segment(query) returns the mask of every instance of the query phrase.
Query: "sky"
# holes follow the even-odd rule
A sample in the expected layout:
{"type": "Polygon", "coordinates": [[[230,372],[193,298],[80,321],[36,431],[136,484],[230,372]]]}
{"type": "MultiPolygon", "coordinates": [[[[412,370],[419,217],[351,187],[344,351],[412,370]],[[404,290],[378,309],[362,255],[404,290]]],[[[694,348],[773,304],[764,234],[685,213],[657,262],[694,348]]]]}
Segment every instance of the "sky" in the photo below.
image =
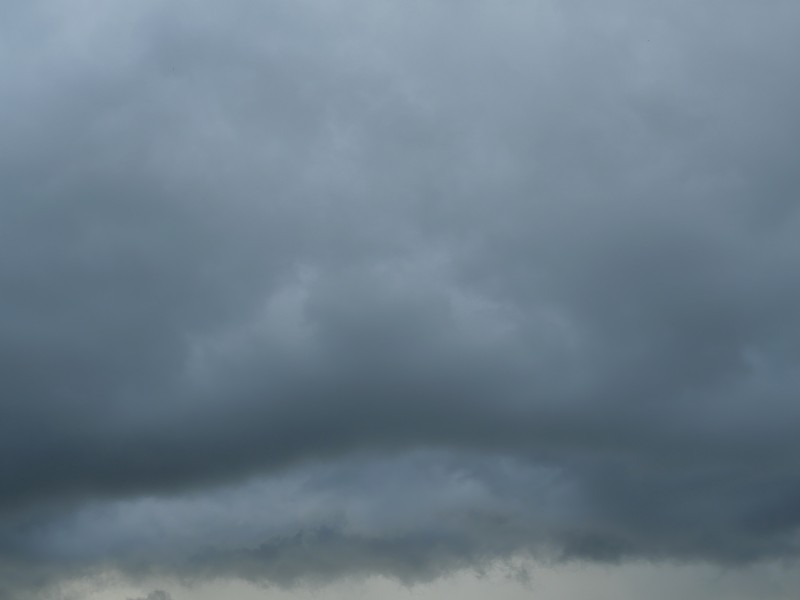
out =
{"type": "Polygon", "coordinates": [[[800,4],[793,1],[435,0],[140,0],[7,0],[0,26],[0,600],[308,600],[319,597],[436,600],[493,596],[500,600],[797,598],[800,527],[800,211],[800,74],[800,4]]]}

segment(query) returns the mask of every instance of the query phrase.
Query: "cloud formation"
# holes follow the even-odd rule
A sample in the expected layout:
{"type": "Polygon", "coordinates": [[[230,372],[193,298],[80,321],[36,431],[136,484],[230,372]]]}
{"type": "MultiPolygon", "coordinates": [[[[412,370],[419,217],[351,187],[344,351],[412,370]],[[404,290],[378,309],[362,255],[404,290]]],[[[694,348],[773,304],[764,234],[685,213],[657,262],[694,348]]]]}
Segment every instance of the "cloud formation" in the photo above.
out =
{"type": "MultiPolygon", "coordinates": [[[[171,600],[171,596],[168,593],[161,590],[157,590],[138,600],[171,600]]],[[[130,600],[136,600],[135,598],[130,600]]]]}
{"type": "Polygon", "coordinates": [[[796,474],[800,332],[800,184],[794,162],[800,142],[797,7],[787,0],[756,8],[745,2],[693,3],[546,1],[491,6],[470,2],[285,2],[80,4],[49,0],[14,6],[1,28],[0,62],[7,73],[0,110],[0,571],[10,574],[0,596],[101,569],[201,577],[231,575],[280,583],[379,572],[412,581],[525,553],[565,559],[741,562],[793,558],[798,552],[800,484],[796,474]]]}

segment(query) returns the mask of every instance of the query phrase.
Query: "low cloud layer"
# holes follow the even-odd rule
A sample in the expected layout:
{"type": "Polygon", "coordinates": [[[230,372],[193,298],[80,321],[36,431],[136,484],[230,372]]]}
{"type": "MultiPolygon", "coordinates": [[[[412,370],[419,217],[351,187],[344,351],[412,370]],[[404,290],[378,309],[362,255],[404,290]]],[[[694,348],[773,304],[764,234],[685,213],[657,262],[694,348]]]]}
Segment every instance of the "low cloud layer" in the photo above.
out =
{"type": "Polygon", "coordinates": [[[229,576],[281,583],[380,573],[413,582],[527,553],[550,559],[745,562],[795,558],[800,548],[800,480],[797,475],[800,369],[800,184],[795,163],[800,143],[797,6],[788,0],[757,7],[748,3],[542,2],[495,5],[468,2],[259,2],[71,3],[49,0],[12,6],[0,29],[0,64],[5,72],[0,115],[0,570],[0,597],[13,597],[68,578],[114,569],[130,575],[229,576]]]}
{"type": "MultiPolygon", "coordinates": [[[[137,599],[140,600],[171,600],[171,596],[167,593],[161,590],[157,590],[142,598],[137,599]]],[[[129,599],[132,600],[137,600],[135,599],[129,599]]]]}

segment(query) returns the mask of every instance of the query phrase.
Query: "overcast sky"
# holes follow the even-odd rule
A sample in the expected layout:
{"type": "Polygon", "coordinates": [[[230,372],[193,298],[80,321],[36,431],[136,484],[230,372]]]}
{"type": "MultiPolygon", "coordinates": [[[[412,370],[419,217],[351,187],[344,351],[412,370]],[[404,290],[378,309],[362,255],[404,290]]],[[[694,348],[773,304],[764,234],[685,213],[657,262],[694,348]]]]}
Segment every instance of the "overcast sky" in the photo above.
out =
{"type": "Polygon", "coordinates": [[[5,0],[0,28],[0,600],[131,600],[365,598],[587,598],[797,598],[800,582],[790,574],[800,552],[800,78],[800,4],[794,0],[500,0],[140,0],[5,0]]]}

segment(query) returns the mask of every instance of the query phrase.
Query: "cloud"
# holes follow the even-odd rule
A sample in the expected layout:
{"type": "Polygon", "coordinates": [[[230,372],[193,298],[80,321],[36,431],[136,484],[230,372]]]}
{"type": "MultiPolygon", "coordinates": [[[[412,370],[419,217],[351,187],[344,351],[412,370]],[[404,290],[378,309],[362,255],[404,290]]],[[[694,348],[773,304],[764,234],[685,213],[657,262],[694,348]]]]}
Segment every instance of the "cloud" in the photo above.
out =
{"type": "Polygon", "coordinates": [[[199,577],[235,576],[281,582],[384,572],[410,582],[524,553],[559,559],[712,561],[726,564],[797,557],[800,489],[795,473],[800,295],[796,156],[800,88],[790,60],[798,51],[794,3],[661,6],[618,0],[601,9],[580,1],[490,7],[446,2],[261,3],[149,3],[71,8],[52,0],[13,8],[1,43],[8,77],[0,108],[0,570],[23,574],[5,593],[102,569],[199,577]]]}
{"type": "MultiPolygon", "coordinates": [[[[166,592],[159,590],[157,590],[138,600],[171,600],[171,596],[166,592]]],[[[135,600],[134,598],[130,600],[135,600]]]]}

